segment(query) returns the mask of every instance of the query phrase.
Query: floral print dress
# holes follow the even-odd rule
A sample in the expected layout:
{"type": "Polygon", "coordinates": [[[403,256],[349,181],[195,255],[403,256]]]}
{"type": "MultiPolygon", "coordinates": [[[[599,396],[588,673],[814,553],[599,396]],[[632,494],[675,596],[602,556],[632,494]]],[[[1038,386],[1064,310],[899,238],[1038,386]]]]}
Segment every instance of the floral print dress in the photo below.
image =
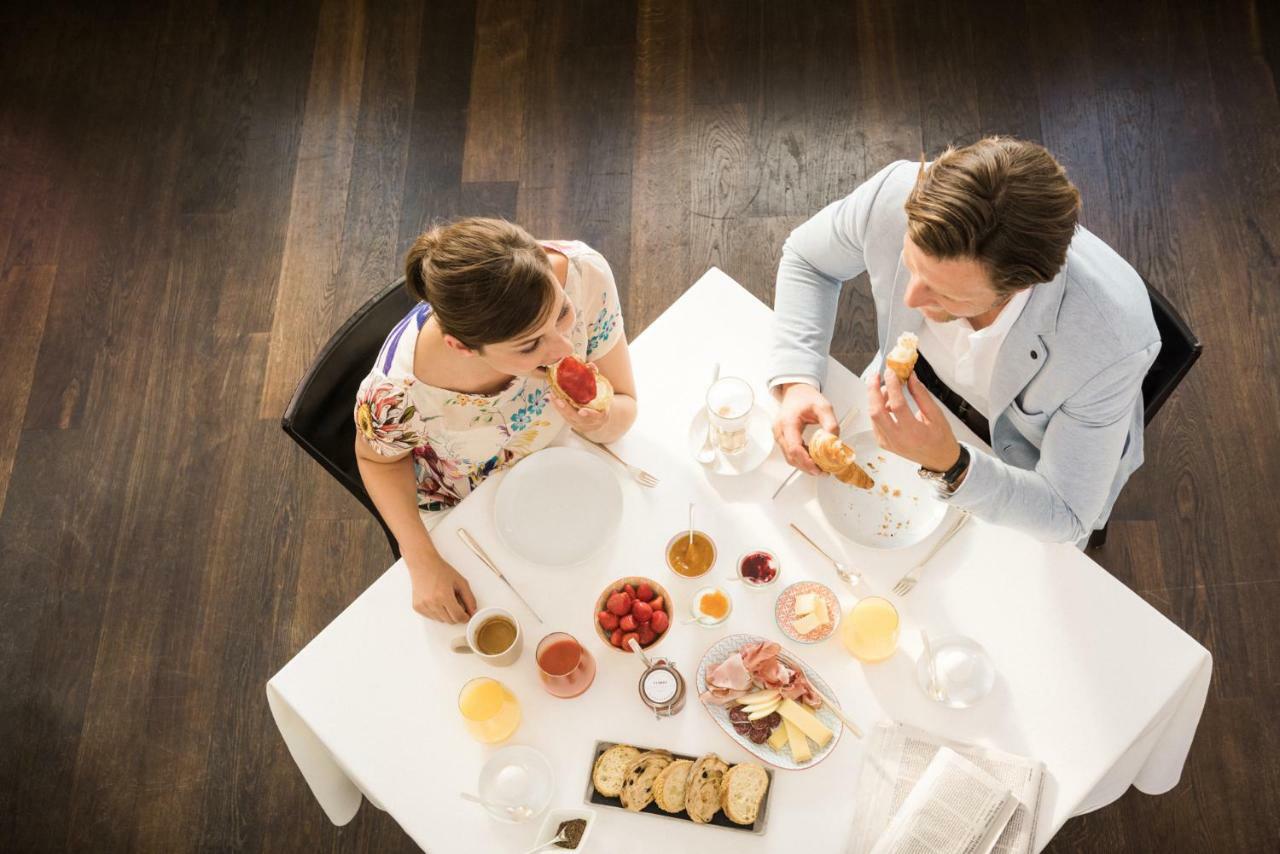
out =
{"type": "MultiPolygon", "coordinates": [[[[433,386],[416,379],[413,369],[417,337],[430,315],[431,307],[422,302],[389,333],[373,367],[358,391],[354,413],[357,431],[382,456],[398,456],[407,451],[413,456],[419,513],[428,530],[493,472],[511,464],[548,445],[566,424],[550,401],[550,390],[544,378],[519,377],[496,395],[467,394],[433,386]]],[[[580,241],[542,241],[543,247],[563,253],[568,260],[565,294],[575,307],[576,317],[571,337],[576,357],[589,361],[601,359],[624,334],[616,283],[607,262],[599,253],[580,241]]]]}

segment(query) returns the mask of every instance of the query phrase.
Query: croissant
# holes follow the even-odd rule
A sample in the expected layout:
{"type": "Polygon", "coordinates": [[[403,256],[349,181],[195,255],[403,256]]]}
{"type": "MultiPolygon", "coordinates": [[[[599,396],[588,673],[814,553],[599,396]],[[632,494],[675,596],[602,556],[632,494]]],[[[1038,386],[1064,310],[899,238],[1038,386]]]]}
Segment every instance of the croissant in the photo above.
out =
{"type": "Polygon", "coordinates": [[[856,462],[854,449],[829,432],[819,429],[808,442],[809,455],[823,471],[833,475],[842,482],[863,489],[870,489],[874,484],[873,478],[856,462]]]}
{"type": "Polygon", "coordinates": [[[885,360],[887,365],[897,376],[903,384],[907,383],[916,363],[918,356],[918,336],[910,332],[903,332],[898,338],[896,346],[888,353],[885,360]]]}

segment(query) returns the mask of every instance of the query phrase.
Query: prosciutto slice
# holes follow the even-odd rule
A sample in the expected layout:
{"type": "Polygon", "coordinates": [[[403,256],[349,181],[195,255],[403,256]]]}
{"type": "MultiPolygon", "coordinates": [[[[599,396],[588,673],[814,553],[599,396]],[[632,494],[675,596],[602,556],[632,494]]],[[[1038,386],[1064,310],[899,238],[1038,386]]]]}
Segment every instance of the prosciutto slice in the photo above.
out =
{"type": "Polygon", "coordinates": [[[725,705],[753,691],[752,677],[744,663],[741,652],[733,654],[707,672],[708,690],[701,696],[704,701],[725,705]]]}

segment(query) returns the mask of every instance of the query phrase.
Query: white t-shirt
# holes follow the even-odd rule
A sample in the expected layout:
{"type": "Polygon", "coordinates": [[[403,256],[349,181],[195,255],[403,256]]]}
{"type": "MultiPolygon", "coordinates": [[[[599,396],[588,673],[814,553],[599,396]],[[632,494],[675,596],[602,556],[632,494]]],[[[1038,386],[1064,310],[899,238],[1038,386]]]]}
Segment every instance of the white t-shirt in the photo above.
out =
{"type": "Polygon", "coordinates": [[[939,380],[989,419],[990,386],[997,356],[1007,334],[1022,312],[1030,297],[1031,289],[1025,288],[1014,295],[1003,308],[994,322],[982,329],[975,331],[968,320],[963,318],[941,324],[926,318],[919,332],[918,350],[933,369],[939,380]]]}

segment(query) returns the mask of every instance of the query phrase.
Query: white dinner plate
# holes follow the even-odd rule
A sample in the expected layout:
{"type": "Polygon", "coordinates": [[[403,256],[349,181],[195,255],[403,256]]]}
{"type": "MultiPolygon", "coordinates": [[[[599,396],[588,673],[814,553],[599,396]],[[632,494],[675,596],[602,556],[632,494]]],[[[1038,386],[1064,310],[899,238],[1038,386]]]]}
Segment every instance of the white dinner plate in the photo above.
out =
{"type": "MultiPolygon", "coordinates": [[[[713,460],[705,465],[706,469],[713,474],[729,476],[745,474],[758,468],[771,454],[775,445],[772,432],[772,423],[768,414],[761,407],[755,406],[750,414],[747,425],[748,439],[746,447],[738,454],[727,455],[717,451],[713,460]]],[[[706,407],[700,407],[691,421],[687,437],[687,444],[690,455],[695,458],[707,435],[708,421],[706,407]]]]}
{"type": "Polygon", "coordinates": [[[586,450],[562,447],[549,447],[533,453],[510,470],[499,485],[495,498],[496,525],[503,541],[513,552],[534,563],[553,566],[565,566],[579,563],[595,554],[614,538],[621,520],[623,504],[622,492],[611,465],[586,450]]]}
{"type": "Polygon", "coordinates": [[[820,507],[830,524],[841,534],[857,544],[878,549],[906,548],[922,541],[935,531],[946,514],[947,506],[938,499],[933,484],[919,477],[917,464],[879,448],[872,432],[865,431],[846,439],[853,447],[858,461],[877,482],[869,491],[845,484],[832,476],[818,478],[817,494],[820,507]]]}

